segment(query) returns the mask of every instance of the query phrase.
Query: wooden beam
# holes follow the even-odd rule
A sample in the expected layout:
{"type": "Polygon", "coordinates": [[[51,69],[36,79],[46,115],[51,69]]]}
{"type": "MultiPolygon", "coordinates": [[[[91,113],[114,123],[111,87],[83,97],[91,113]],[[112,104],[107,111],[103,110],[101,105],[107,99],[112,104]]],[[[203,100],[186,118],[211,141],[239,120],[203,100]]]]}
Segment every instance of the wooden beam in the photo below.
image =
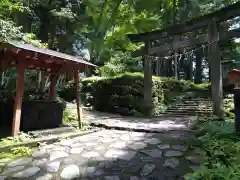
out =
{"type": "MultiPolygon", "coordinates": [[[[209,35],[205,34],[203,35],[202,35],[197,38],[190,38],[180,41],[182,40],[174,41],[176,42],[172,45],[171,43],[167,43],[163,45],[158,47],[154,47],[149,49],[148,52],[149,55],[154,55],[163,54],[170,50],[171,49],[175,50],[177,49],[181,49],[186,47],[195,46],[202,44],[204,44],[208,42],[208,36],[209,35]]],[[[220,35],[220,40],[222,40],[231,39],[236,37],[240,37],[240,28],[237,29],[233,30],[232,30],[228,32],[222,32],[220,35]]],[[[139,50],[139,52],[137,53],[143,52],[139,50]]]]}
{"type": "Polygon", "coordinates": [[[223,118],[224,114],[222,104],[223,99],[222,80],[222,75],[221,58],[219,44],[218,42],[219,36],[217,25],[216,21],[213,21],[209,23],[208,28],[208,42],[209,44],[208,49],[210,65],[211,66],[210,73],[212,86],[211,87],[212,94],[213,108],[214,114],[220,118],[223,118]]]}
{"type": "Polygon", "coordinates": [[[18,61],[17,72],[18,72],[18,76],[16,84],[16,95],[14,109],[13,116],[12,133],[13,136],[17,136],[20,131],[21,114],[22,102],[24,87],[24,75],[25,65],[24,61],[18,61]]]}
{"type": "Polygon", "coordinates": [[[158,40],[164,38],[168,36],[176,35],[188,32],[193,30],[202,28],[208,25],[208,24],[213,18],[217,22],[221,22],[226,20],[231,19],[240,15],[240,1],[236,3],[228,6],[217,11],[203,16],[198,17],[184,23],[171,26],[163,29],[150,32],[143,33],[137,34],[129,34],[128,36],[131,40],[133,42],[141,42],[154,40],[158,40]]]}
{"type": "Polygon", "coordinates": [[[77,112],[78,118],[79,128],[81,129],[83,125],[82,122],[82,112],[80,98],[79,83],[79,72],[78,70],[74,70],[74,83],[76,92],[76,96],[77,112]]]}

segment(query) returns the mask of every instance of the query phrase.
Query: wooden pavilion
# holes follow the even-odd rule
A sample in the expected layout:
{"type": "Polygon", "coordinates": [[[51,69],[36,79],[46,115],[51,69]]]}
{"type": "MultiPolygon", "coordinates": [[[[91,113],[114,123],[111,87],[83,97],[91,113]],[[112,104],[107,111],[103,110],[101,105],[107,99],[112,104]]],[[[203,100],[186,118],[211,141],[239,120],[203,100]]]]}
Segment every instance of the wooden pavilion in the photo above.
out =
{"type": "Polygon", "coordinates": [[[4,42],[0,43],[0,72],[3,72],[12,67],[16,67],[18,75],[16,83],[16,93],[14,109],[13,115],[12,132],[13,137],[19,134],[20,129],[21,117],[22,103],[24,87],[24,73],[25,69],[29,68],[34,69],[45,71],[49,73],[50,81],[49,95],[50,99],[53,99],[55,95],[55,88],[59,75],[66,73],[73,73],[76,91],[76,98],[78,119],[80,123],[81,118],[80,99],[80,94],[78,84],[79,80],[78,75],[80,70],[89,67],[96,67],[95,65],[76,57],[66,54],[47,49],[39,48],[34,46],[30,44],[24,44],[17,41],[13,41],[9,42],[4,42]]]}
{"type": "MultiPolygon", "coordinates": [[[[168,27],[164,29],[138,34],[129,34],[128,36],[132,42],[139,43],[144,43],[145,47],[134,53],[138,56],[144,56],[144,82],[145,88],[144,92],[145,102],[151,106],[152,100],[151,90],[152,84],[152,59],[159,57],[170,56],[168,55],[174,54],[173,59],[175,72],[175,76],[177,75],[176,71],[178,63],[178,52],[191,51],[203,45],[208,47],[208,57],[210,64],[210,77],[212,85],[212,95],[214,114],[219,117],[223,116],[222,100],[223,96],[222,87],[222,83],[221,52],[219,46],[219,41],[240,37],[240,28],[224,31],[224,23],[227,24],[228,20],[232,20],[236,17],[240,16],[240,2],[236,3],[212,13],[198,17],[186,22],[168,27]],[[193,32],[190,35],[189,32],[193,32]]],[[[165,69],[157,69],[160,71],[165,69]]]]}

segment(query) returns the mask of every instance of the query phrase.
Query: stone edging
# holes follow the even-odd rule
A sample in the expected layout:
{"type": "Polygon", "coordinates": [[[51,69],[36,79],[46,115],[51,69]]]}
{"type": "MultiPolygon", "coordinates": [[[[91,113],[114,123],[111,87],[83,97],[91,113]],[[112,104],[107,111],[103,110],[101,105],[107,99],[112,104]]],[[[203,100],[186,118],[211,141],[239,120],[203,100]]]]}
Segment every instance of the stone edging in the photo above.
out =
{"type": "Polygon", "coordinates": [[[0,148],[0,152],[6,152],[10,151],[10,149],[17,147],[23,146],[28,147],[35,147],[39,146],[39,143],[41,143],[45,142],[49,144],[49,143],[53,143],[62,138],[73,138],[77,136],[80,136],[85,135],[99,131],[100,130],[95,129],[93,130],[86,131],[82,132],[68,133],[62,135],[51,137],[45,137],[36,139],[26,142],[18,143],[2,146],[0,148]]]}

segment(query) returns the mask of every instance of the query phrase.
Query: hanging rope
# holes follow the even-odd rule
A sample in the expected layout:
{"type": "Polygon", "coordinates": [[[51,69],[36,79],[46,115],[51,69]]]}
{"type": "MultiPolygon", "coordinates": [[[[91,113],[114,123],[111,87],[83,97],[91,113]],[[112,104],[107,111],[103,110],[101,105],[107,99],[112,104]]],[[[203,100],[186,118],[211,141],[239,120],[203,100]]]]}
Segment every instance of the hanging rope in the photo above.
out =
{"type": "Polygon", "coordinates": [[[156,56],[144,55],[144,57],[148,57],[152,58],[156,61],[162,59],[170,59],[175,57],[175,56],[179,57],[180,56],[187,55],[191,55],[189,56],[193,55],[193,53],[199,50],[203,49],[207,46],[214,44],[212,43],[216,43],[220,40],[217,39],[217,40],[211,42],[205,45],[203,45],[200,47],[196,48],[192,50],[186,51],[184,53],[178,54],[179,53],[168,56],[156,56]]]}

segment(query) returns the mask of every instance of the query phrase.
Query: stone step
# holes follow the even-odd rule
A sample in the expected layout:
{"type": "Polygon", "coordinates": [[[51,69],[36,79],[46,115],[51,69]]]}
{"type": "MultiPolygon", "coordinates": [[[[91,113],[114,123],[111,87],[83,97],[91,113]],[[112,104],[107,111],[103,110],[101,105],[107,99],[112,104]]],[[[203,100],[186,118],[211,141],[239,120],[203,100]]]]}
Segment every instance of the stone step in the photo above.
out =
{"type": "Polygon", "coordinates": [[[179,112],[163,112],[165,113],[161,113],[166,116],[168,115],[171,116],[210,116],[213,114],[211,113],[197,113],[193,112],[191,113],[187,112],[189,113],[179,112]]]}
{"type": "Polygon", "coordinates": [[[208,111],[194,110],[183,110],[179,109],[181,110],[171,109],[167,109],[166,112],[187,112],[185,113],[192,112],[196,113],[194,112],[199,113],[210,113],[213,111],[208,110],[208,111]]]}
{"type": "Polygon", "coordinates": [[[180,111],[180,110],[183,111],[181,110],[186,111],[204,111],[202,112],[208,111],[212,111],[212,109],[202,108],[204,109],[196,108],[178,108],[174,107],[176,108],[172,107],[167,109],[168,110],[175,111],[173,110],[180,111]]]}
{"type": "Polygon", "coordinates": [[[179,108],[194,109],[212,109],[212,106],[201,106],[197,105],[199,106],[195,105],[197,106],[191,105],[173,105],[168,108],[179,108]]]}
{"type": "Polygon", "coordinates": [[[184,100],[183,103],[212,103],[212,101],[206,101],[192,100],[184,100]]]}

